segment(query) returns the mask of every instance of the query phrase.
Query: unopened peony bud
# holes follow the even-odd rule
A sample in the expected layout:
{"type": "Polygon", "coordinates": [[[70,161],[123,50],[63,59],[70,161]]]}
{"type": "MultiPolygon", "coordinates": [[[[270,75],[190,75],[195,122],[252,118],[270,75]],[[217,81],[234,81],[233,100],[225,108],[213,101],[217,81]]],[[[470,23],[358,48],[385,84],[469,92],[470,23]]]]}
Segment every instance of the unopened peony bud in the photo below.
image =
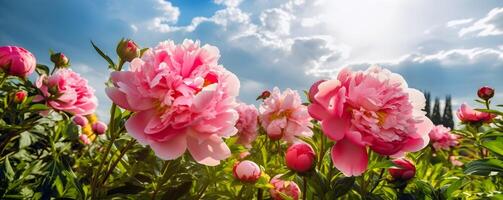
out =
{"type": "Polygon", "coordinates": [[[487,100],[491,99],[494,95],[494,89],[488,86],[484,86],[479,89],[477,93],[479,98],[484,99],[482,100],[487,100]]]}
{"type": "Polygon", "coordinates": [[[291,181],[286,181],[279,178],[283,175],[279,174],[272,178],[270,182],[273,186],[274,187],[270,189],[270,192],[272,199],[277,200],[283,200],[283,199],[280,193],[289,197],[294,200],[298,200],[301,194],[300,188],[299,187],[295,182],[291,181]]]}
{"type": "Polygon", "coordinates": [[[234,165],[233,170],[233,174],[235,178],[243,182],[253,183],[257,181],[260,177],[261,173],[260,167],[255,163],[251,161],[247,160],[243,160],[245,161],[238,162],[234,165]]]}
{"type": "Polygon", "coordinates": [[[73,122],[77,125],[82,126],[80,127],[85,127],[88,123],[88,122],[87,118],[81,115],[75,115],[73,119],[73,122]]]}
{"type": "Polygon", "coordinates": [[[57,68],[61,68],[68,67],[69,65],[69,59],[62,53],[55,53],[50,56],[51,61],[54,63],[57,68]]]}
{"type": "Polygon", "coordinates": [[[91,140],[89,139],[87,135],[83,134],[80,134],[79,137],[80,141],[85,145],[87,145],[91,144],[91,140]]]}
{"type": "Polygon", "coordinates": [[[139,57],[140,55],[140,50],[134,41],[130,40],[131,39],[127,39],[125,40],[121,40],[117,46],[116,52],[121,59],[125,61],[130,62],[135,58],[139,57]]]}
{"type": "Polygon", "coordinates": [[[27,94],[27,92],[23,90],[19,90],[21,91],[17,91],[14,96],[14,102],[18,104],[23,102],[26,98],[27,94]]]}
{"type": "Polygon", "coordinates": [[[393,162],[396,166],[397,167],[392,167],[388,169],[392,177],[396,180],[406,181],[409,180],[415,176],[416,170],[414,164],[410,161],[404,158],[401,158],[393,160],[393,162]]]}
{"type": "Polygon", "coordinates": [[[101,135],[105,133],[107,129],[108,128],[106,124],[100,121],[97,122],[92,125],[92,129],[96,134],[101,135]]]}
{"type": "Polygon", "coordinates": [[[267,99],[271,94],[271,92],[267,90],[266,90],[262,92],[261,95],[256,98],[256,100],[263,99],[267,99]]]}
{"type": "Polygon", "coordinates": [[[311,169],[313,165],[315,158],[315,154],[312,148],[309,144],[303,143],[297,143],[292,145],[287,149],[285,158],[287,167],[297,172],[305,172],[311,169]]]}
{"type": "Polygon", "coordinates": [[[14,46],[2,46],[0,49],[0,70],[2,70],[9,75],[18,76],[23,78],[28,76],[35,70],[36,64],[36,60],[34,56],[30,52],[23,48],[14,46]]]}
{"type": "Polygon", "coordinates": [[[316,82],[310,87],[308,95],[309,97],[310,102],[314,102],[315,101],[314,97],[319,90],[318,87],[321,83],[325,82],[327,80],[320,80],[316,82]]]}

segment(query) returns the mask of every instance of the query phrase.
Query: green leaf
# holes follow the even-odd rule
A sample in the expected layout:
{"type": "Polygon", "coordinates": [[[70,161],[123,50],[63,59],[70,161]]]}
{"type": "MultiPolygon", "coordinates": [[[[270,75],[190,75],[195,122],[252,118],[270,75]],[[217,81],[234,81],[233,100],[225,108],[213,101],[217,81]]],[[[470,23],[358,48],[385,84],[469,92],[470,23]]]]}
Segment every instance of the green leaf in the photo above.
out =
{"type": "Polygon", "coordinates": [[[178,199],[183,196],[189,192],[192,186],[192,182],[188,181],[190,182],[184,182],[182,183],[176,187],[171,187],[166,190],[161,199],[164,200],[174,200],[178,199]]]}
{"type": "Polygon", "coordinates": [[[388,168],[394,166],[395,166],[393,162],[390,160],[383,160],[381,161],[376,163],[369,167],[369,170],[375,169],[388,168]]]}
{"type": "Polygon", "coordinates": [[[100,49],[91,41],[91,43],[93,47],[101,57],[102,57],[109,63],[109,67],[110,69],[114,69],[115,71],[116,67],[116,66],[112,59],[107,55],[100,49]]]}
{"type": "Polygon", "coordinates": [[[478,175],[485,176],[494,175],[494,173],[496,173],[500,175],[500,176],[503,175],[503,162],[502,160],[492,159],[482,159],[480,160],[473,161],[471,162],[466,164],[465,167],[464,173],[466,174],[473,175],[478,175]]]}
{"type": "Polygon", "coordinates": [[[7,155],[5,158],[5,167],[4,165],[5,171],[5,175],[9,181],[12,181],[14,177],[15,173],[10,163],[9,158],[7,155]]]}
{"type": "Polygon", "coordinates": [[[34,105],[30,106],[29,111],[35,112],[36,111],[40,111],[47,110],[50,108],[48,107],[44,104],[32,104],[34,105]]]}
{"type": "Polygon", "coordinates": [[[144,190],[144,188],[140,186],[135,185],[131,183],[127,182],[125,185],[121,186],[111,189],[107,192],[107,195],[122,194],[136,194],[144,190]]]}
{"type": "Polygon", "coordinates": [[[444,194],[446,198],[450,198],[454,197],[452,195],[455,191],[460,189],[464,184],[463,183],[464,179],[462,178],[461,178],[460,179],[449,185],[444,194]]]}
{"type": "Polygon", "coordinates": [[[340,197],[344,195],[349,192],[352,188],[356,179],[354,178],[356,177],[344,177],[337,179],[333,184],[333,189],[335,192],[335,198],[340,197]]]}
{"type": "Polygon", "coordinates": [[[499,155],[499,156],[503,156],[503,137],[498,137],[497,139],[493,140],[488,140],[483,142],[482,145],[482,146],[499,155]]]}
{"type": "Polygon", "coordinates": [[[37,73],[38,74],[41,76],[42,75],[48,75],[50,70],[49,71],[49,67],[45,65],[39,64],[37,64],[35,70],[37,73]]]}
{"type": "Polygon", "coordinates": [[[503,115],[503,112],[497,110],[487,109],[474,109],[481,112],[483,112],[490,113],[499,115],[503,115]]]}

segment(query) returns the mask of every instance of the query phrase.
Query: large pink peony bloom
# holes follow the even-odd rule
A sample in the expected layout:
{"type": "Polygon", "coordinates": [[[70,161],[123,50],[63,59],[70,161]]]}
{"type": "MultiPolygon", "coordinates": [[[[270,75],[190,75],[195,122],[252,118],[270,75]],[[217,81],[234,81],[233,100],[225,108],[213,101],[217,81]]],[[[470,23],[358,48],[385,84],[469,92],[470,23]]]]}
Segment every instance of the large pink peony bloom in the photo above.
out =
{"type": "Polygon", "coordinates": [[[248,148],[251,148],[251,143],[256,139],[257,135],[258,112],[255,106],[253,105],[248,105],[243,103],[239,103],[239,105],[235,108],[239,115],[239,118],[236,124],[236,128],[238,129],[238,143],[242,144],[248,148]]]}
{"type": "Polygon", "coordinates": [[[0,49],[0,70],[4,70],[7,74],[21,77],[25,77],[30,75],[34,71],[36,67],[36,60],[34,56],[30,52],[23,48],[14,46],[2,46],[0,49]]]}
{"type": "Polygon", "coordinates": [[[236,76],[218,64],[219,51],[216,47],[207,45],[200,47],[200,43],[185,39],[182,44],[177,45],[172,41],[161,42],[158,46],[147,51],[142,57],[132,60],[128,71],[115,72],[111,73],[111,79],[115,87],[107,88],[106,92],[113,102],[125,109],[135,112],[128,120],[125,125],[128,132],[142,144],[150,146],[159,158],[168,160],[175,159],[182,155],[187,149],[197,162],[207,165],[218,165],[220,161],[230,156],[230,150],[221,137],[230,137],[238,131],[234,126],[239,116],[234,108],[236,104],[235,99],[239,91],[239,81],[236,76]]]}
{"type": "Polygon", "coordinates": [[[431,130],[429,134],[430,140],[434,149],[437,150],[442,150],[440,149],[449,150],[451,146],[452,147],[453,147],[459,144],[458,140],[460,136],[451,133],[450,130],[452,129],[442,126],[444,125],[437,125],[431,130]]]}
{"type": "Polygon", "coordinates": [[[312,103],[309,107],[309,112],[313,118],[321,121],[322,128],[325,135],[336,142],[332,149],[331,155],[334,165],[347,176],[359,176],[367,169],[368,159],[366,147],[382,155],[389,155],[397,157],[403,156],[404,152],[410,152],[417,151],[425,147],[429,141],[428,134],[433,125],[421,110],[425,105],[425,99],[423,94],[417,90],[408,87],[402,76],[376,66],[363,71],[352,72],[348,67],[339,72],[337,79],[324,81],[318,85],[316,89],[310,90],[316,93],[309,95],[314,97],[312,103]]]}
{"type": "Polygon", "coordinates": [[[45,99],[50,107],[56,110],[68,112],[77,115],[88,115],[95,112],[97,105],[97,99],[94,93],[94,89],[89,86],[87,80],[83,78],[77,73],[69,69],[59,69],[52,75],[48,76],[44,75],[40,76],[36,82],[36,87],[40,89],[42,96],[37,96],[36,99],[45,99]]]}
{"type": "Polygon", "coordinates": [[[309,128],[310,124],[310,119],[306,106],[302,105],[301,99],[299,95],[296,91],[287,88],[282,94],[276,86],[270,96],[271,97],[266,98],[263,103],[259,108],[260,114],[260,118],[262,125],[266,130],[268,137],[274,140],[283,139],[289,142],[293,142],[296,141],[298,136],[308,137],[312,137],[312,132],[309,128]]]}
{"type": "Polygon", "coordinates": [[[465,103],[464,102],[458,110],[457,113],[458,118],[463,122],[466,123],[488,122],[490,121],[496,116],[493,114],[478,111],[473,109],[465,103]]]}

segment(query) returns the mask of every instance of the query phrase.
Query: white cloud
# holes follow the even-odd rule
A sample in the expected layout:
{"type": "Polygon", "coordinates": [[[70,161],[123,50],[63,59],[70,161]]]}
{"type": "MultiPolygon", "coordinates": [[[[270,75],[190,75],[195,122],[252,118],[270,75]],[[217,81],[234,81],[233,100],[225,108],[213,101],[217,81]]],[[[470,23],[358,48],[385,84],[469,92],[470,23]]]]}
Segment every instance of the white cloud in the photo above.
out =
{"type": "Polygon", "coordinates": [[[228,7],[235,7],[239,6],[239,4],[244,0],[214,0],[214,3],[227,6],[228,7]]]}
{"type": "Polygon", "coordinates": [[[471,18],[466,18],[468,19],[462,19],[454,20],[447,22],[446,26],[449,27],[456,27],[458,26],[467,24],[473,21],[475,19],[471,18]]]}
{"type": "Polygon", "coordinates": [[[290,26],[291,22],[294,18],[295,17],[291,14],[287,12],[282,9],[276,8],[272,8],[274,9],[270,9],[263,11],[260,15],[260,19],[262,27],[262,31],[263,30],[265,35],[272,38],[276,38],[289,35],[290,33],[290,26]]]}
{"type": "Polygon", "coordinates": [[[459,32],[459,36],[462,37],[469,34],[476,34],[476,36],[481,37],[488,36],[503,35],[503,7],[499,8],[495,8],[490,11],[484,18],[478,20],[470,26],[465,28],[462,28],[459,32]]]}

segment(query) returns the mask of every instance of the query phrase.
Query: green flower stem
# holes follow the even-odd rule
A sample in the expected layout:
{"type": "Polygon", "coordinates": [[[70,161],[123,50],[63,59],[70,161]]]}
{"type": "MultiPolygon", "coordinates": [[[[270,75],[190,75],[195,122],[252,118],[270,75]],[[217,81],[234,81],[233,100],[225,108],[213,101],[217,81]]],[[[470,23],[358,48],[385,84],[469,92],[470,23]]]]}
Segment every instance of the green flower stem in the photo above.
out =
{"type": "Polygon", "coordinates": [[[136,143],[136,141],[135,139],[131,139],[126,145],[127,146],[123,147],[118,158],[114,161],[108,170],[103,179],[101,182],[101,184],[105,184],[108,178],[114,170],[116,166],[120,161],[127,151],[128,150],[136,143]]]}
{"type": "Polygon", "coordinates": [[[262,200],[263,198],[263,189],[259,188],[257,192],[257,200],[262,200]]]}
{"type": "Polygon", "coordinates": [[[302,194],[303,200],[306,200],[307,196],[307,180],[306,176],[302,176],[303,180],[303,189],[302,194]]]}
{"type": "MultiPolygon", "coordinates": [[[[115,134],[115,120],[114,118],[117,106],[114,102],[112,105],[110,111],[110,117],[109,124],[110,124],[108,132],[110,133],[110,140],[105,150],[105,152],[100,162],[98,169],[92,179],[91,186],[92,196],[94,200],[96,196],[97,183],[98,184],[99,182],[99,177],[103,169],[104,164],[112,147],[112,146],[120,133],[115,134]]],[[[120,59],[119,58],[119,63],[118,70],[116,71],[120,71],[125,62],[120,59]]]]}

